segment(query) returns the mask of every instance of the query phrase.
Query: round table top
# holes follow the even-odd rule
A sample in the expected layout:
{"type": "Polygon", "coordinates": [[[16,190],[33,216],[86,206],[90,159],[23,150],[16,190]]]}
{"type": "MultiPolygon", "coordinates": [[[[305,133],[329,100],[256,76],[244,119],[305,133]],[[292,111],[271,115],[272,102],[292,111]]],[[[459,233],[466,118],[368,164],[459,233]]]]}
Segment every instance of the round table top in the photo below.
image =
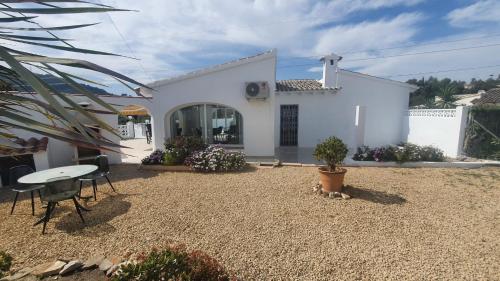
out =
{"type": "Polygon", "coordinates": [[[91,173],[97,170],[99,168],[95,165],[74,165],[70,166],[67,166],[50,169],[32,173],[24,176],[18,179],[18,182],[24,184],[45,184],[48,180],[60,177],[64,179],[73,178],[77,178],[91,173]]]}

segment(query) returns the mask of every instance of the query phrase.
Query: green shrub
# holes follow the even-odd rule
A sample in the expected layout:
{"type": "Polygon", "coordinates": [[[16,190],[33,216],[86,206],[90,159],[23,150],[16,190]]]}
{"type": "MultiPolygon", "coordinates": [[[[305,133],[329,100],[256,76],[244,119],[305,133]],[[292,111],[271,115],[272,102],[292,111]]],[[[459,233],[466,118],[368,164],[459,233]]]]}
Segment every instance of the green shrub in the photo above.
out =
{"type": "Polygon", "coordinates": [[[187,156],[187,152],[184,150],[176,148],[169,148],[164,151],[163,162],[164,165],[179,165],[183,164],[184,161],[187,156]]]}
{"type": "Polygon", "coordinates": [[[471,108],[464,143],[464,152],[469,156],[482,159],[500,160],[500,140],[492,135],[500,136],[500,106],[496,105],[482,105],[480,106],[475,106],[471,108]]]}
{"type": "Polygon", "coordinates": [[[7,253],[3,251],[0,251],[0,278],[1,278],[5,275],[3,274],[9,271],[12,264],[12,260],[13,260],[12,256],[7,253]]]}
{"type": "Polygon", "coordinates": [[[317,145],[313,154],[316,159],[320,161],[324,161],[327,165],[330,171],[335,171],[337,166],[341,164],[345,158],[347,154],[348,150],[346,145],[342,141],[342,140],[336,137],[330,137],[323,142],[317,145]]]}
{"type": "Polygon", "coordinates": [[[189,155],[196,151],[204,150],[207,146],[202,138],[193,136],[176,136],[178,137],[171,138],[166,141],[165,145],[165,149],[169,149],[174,148],[181,150],[183,150],[189,155]]]}
{"type": "Polygon", "coordinates": [[[421,146],[410,143],[402,143],[397,146],[383,146],[372,149],[366,146],[359,147],[356,154],[353,156],[353,160],[360,161],[370,161],[374,160],[378,162],[384,162],[395,161],[399,163],[423,161],[440,162],[444,161],[445,157],[443,152],[441,149],[431,146],[421,146]]]}
{"type": "Polygon", "coordinates": [[[179,136],[172,138],[168,139],[165,144],[165,153],[163,157],[163,164],[168,165],[179,165],[184,163],[185,159],[197,151],[203,150],[207,147],[202,138],[198,137],[190,136],[179,136]]]}
{"type": "Polygon", "coordinates": [[[135,263],[131,263],[123,266],[118,270],[116,275],[111,279],[114,281],[132,281],[167,280],[213,281],[224,281],[233,279],[223,266],[210,256],[200,251],[187,252],[185,247],[170,247],[162,251],[153,250],[148,256],[144,257],[135,263]]]}
{"type": "Polygon", "coordinates": [[[420,149],[420,155],[421,161],[440,162],[446,161],[445,160],[444,152],[441,149],[431,146],[422,146],[420,149]]]}
{"type": "Polygon", "coordinates": [[[383,146],[381,147],[375,148],[373,151],[373,156],[375,161],[380,162],[396,161],[396,157],[395,152],[396,148],[393,146],[383,146]]]}
{"type": "Polygon", "coordinates": [[[362,146],[357,148],[357,152],[354,154],[353,159],[353,160],[360,161],[374,161],[374,151],[367,146],[362,146]]]}
{"type": "Polygon", "coordinates": [[[410,143],[400,143],[394,150],[394,154],[396,162],[402,163],[407,162],[414,162],[421,161],[421,152],[420,154],[421,147],[417,145],[410,143]]]}

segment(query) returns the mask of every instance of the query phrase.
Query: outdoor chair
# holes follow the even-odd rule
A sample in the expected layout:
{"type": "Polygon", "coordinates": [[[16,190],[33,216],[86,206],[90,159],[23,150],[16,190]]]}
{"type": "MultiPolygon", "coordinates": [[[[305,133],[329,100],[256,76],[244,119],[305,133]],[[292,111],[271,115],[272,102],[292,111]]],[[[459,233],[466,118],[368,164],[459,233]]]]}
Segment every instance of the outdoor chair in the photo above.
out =
{"type": "Polygon", "coordinates": [[[98,155],[95,160],[95,165],[99,168],[95,172],[89,175],[83,177],[79,179],[80,181],[80,189],[79,196],[81,196],[81,191],[83,186],[83,182],[90,181],[92,184],[93,190],[94,200],[97,200],[96,194],[97,192],[97,179],[104,178],[105,178],[111,187],[114,193],[115,192],[116,192],[108,176],[110,173],[109,165],[107,156],[105,155],[98,155]]]}
{"type": "Polygon", "coordinates": [[[43,222],[42,234],[46,233],[45,232],[46,226],[57,204],[62,201],[68,200],[72,200],[75,206],[76,210],[82,221],[85,225],[85,221],[82,215],[81,210],[90,211],[78,203],[76,196],[78,195],[79,190],[75,180],[69,177],[60,177],[58,178],[54,178],[46,182],[45,188],[41,190],[42,195],[43,199],[47,202],[47,206],[45,216],[38,222],[35,225],[43,222]]]}
{"type": "Polygon", "coordinates": [[[12,215],[14,210],[20,193],[30,192],[31,197],[31,201],[32,215],[34,215],[35,209],[34,196],[34,192],[37,191],[40,197],[40,200],[43,200],[41,195],[40,190],[44,188],[44,185],[30,185],[22,184],[18,183],[18,179],[24,176],[35,172],[30,166],[26,165],[19,165],[21,166],[16,166],[9,169],[9,186],[11,190],[15,192],[15,196],[13,204],[11,210],[10,214],[12,215]]]}

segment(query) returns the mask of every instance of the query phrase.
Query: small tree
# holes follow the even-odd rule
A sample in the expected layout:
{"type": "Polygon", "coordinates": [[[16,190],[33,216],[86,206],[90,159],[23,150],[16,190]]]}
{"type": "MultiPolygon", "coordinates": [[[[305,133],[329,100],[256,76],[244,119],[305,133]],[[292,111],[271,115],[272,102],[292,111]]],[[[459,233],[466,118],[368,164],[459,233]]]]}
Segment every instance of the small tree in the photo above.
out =
{"type": "Polygon", "coordinates": [[[323,142],[317,145],[313,154],[316,159],[320,161],[324,161],[326,164],[330,172],[334,172],[336,170],[337,166],[341,164],[345,158],[347,154],[348,150],[346,145],[342,141],[342,140],[336,137],[330,137],[323,142]]]}
{"type": "Polygon", "coordinates": [[[441,87],[439,91],[439,95],[438,95],[440,99],[436,102],[436,105],[441,108],[447,109],[456,107],[455,103],[457,100],[456,96],[455,98],[456,88],[450,85],[446,85],[442,87],[441,87]]]}

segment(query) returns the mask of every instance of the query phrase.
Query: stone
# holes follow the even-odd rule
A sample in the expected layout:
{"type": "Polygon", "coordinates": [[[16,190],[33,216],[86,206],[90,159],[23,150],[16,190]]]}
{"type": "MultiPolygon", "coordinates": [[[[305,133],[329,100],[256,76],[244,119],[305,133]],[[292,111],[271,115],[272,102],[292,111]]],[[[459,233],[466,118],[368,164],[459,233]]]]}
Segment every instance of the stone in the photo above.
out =
{"type": "Polygon", "coordinates": [[[33,268],[31,268],[27,267],[27,268],[22,269],[18,271],[14,274],[10,276],[5,277],[1,279],[0,280],[3,281],[12,281],[20,279],[30,274],[33,270],[33,268]]]}
{"type": "Polygon", "coordinates": [[[110,269],[113,265],[113,263],[109,260],[105,258],[106,259],[103,259],[99,265],[99,269],[102,271],[106,271],[110,269]]]}
{"type": "Polygon", "coordinates": [[[351,197],[351,196],[345,193],[341,193],[342,198],[347,200],[352,198],[351,197]]]}
{"type": "Polygon", "coordinates": [[[334,197],[341,197],[341,193],[339,192],[334,192],[334,197]]]}
{"type": "Polygon", "coordinates": [[[85,270],[92,269],[100,265],[100,264],[105,258],[105,257],[101,255],[97,255],[92,257],[85,262],[82,267],[82,270],[85,270]]]}
{"type": "Polygon", "coordinates": [[[6,280],[23,281],[37,281],[41,280],[37,277],[33,275],[26,275],[22,277],[17,279],[7,279],[13,277],[13,276],[6,277],[1,279],[0,280],[6,280]]]}
{"type": "Polygon", "coordinates": [[[59,273],[60,275],[64,275],[69,274],[82,267],[83,265],[84,264],[80,261],[78,260],[75,260],[68,262],[61,270],[59,273]]]}
{"type": "Polygon", "coordinates": [[[119,267],[119,264],[115,264],[109,268],[106,272],[106,276],[110,277],[119,267]]]}
{"type": "Polygon", "coordinates": [[[38,275],[37,276],[41,277],[45,277],[59,274],[59,273],[61,270],[66,264],[65,262],[57,260],[58,261],[53,262],[52,265],[47,268],[38,275]]]}
{"type": "Polygon", "coordinates": [[[52,262],[48,262],[46,263],[40,264],[32,268],[32,270],[31,274],[38,276],[40,275],[48,268],[54,263],[52,262]]]}
{"type": "Polygon", "coordinates": [[[335,192],[329,192],[328,195],[329,198],[334,198],[335,196],[335,192]]]}
{"type": "Polygon", "coordinates": [[[115,265],[120,264],[123,260],[122,258],[118,257],[114,256],[116,257],[113,257],[109,260],[115,265]]]}

